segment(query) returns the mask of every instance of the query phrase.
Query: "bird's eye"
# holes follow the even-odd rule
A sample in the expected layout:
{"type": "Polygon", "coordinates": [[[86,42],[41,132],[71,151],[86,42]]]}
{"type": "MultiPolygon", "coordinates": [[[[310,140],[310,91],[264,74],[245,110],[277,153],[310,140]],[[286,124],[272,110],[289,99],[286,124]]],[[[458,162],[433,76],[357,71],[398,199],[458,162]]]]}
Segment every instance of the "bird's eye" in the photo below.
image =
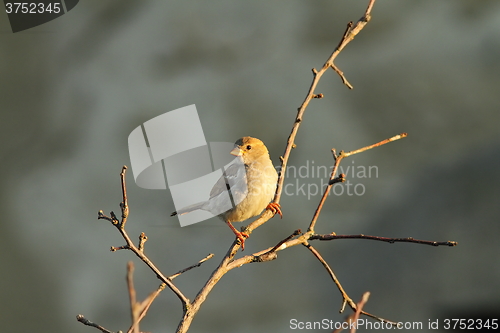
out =
{"type": "Polygon", "coordinates": [[[251,150],[252,146],[251,145],[247,145],[246,149],[249,150],[251,150]]]}

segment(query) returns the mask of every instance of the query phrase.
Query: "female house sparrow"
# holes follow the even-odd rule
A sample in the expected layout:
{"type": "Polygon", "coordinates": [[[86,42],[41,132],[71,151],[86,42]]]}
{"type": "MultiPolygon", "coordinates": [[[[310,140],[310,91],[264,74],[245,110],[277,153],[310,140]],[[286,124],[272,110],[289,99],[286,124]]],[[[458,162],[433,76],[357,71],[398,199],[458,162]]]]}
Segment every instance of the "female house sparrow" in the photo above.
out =
{"type": "Polygon", "coordinates": [[[282,217],[280,205],[276,203],[270,203],[275,193],[278,176],[270,158],[268,150],[261,140],[250,137],[243,137],[235,142],[235,147],[230,153],[240,159],[239,163],[231,164],[213,187],[208,200],[188,206],[172,213],[171,216],[186,214],[192,211],[200,209],[208,211],[224,220],[240,241],[243,251],[245,239],[250,235],[237,230],[231,223],[243,221],[258,215],[265,209],[270,209],[274,214],[278,213],[282,217]],[[233,207],[228,210],[223,211],[223,207],[233,207]]]}

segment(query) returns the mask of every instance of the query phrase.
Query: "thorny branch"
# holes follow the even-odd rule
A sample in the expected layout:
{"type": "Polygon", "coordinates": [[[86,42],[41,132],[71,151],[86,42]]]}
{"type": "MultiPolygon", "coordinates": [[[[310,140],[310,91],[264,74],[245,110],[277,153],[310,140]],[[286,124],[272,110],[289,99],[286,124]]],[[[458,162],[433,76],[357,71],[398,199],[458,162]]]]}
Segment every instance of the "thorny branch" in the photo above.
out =
{"type": "MultiPolygon", "coordinates": [[[[456,242],[440,242],[417,240],[411,238],[390,238],[361,235],[336,235],[335,233],[324,235],[315,234],[314,230],[318,217],[327,198],[329,189],[336,183],[345,181],[345,174],[337,175],[339,165],[343,158],[368,150],[405,137],[406,132],[363,148],[348,152],[341,151],[337,156],[336,150],[332,149],[333,157],[335,161],[331,174],[329,183],[310,222],[308,229],[305,233],[297,230],[274,246],[258,252],[235,259],[235,255],[240,247],[238,239],[233,242],[217,267],[192,302],[171,282],[174,278],[187,271],[200,265],[214,255],[212,253],[198,263],[169,276],[165,276],[151,261],[144,253],[144,245],[147,239],[143,232],[136,247],[124,229],[129,215],[129,210],[125,180],[126,166],[123,167],[121,174],[122,195],[123,199],[120,204],[121,212],[121,222],[112,211],[108,217],[100,210],[97,218],[108,220],[118,229],[125,241],[126,245],[111,248],[112,252],[123,249],[129,249],[144,262],[156,275],[161,282],[160,287],[141,303],[137,303],[135,299],[135,291],[131,282],[131,269],[129,269],[129,291],[132,310],[132,324],[128,332],[138,331],[138,325],[146,313],[149,307],[158,294],[167,286],[180,299],[183,309],[183,316],[177,328],[176,333],[187,332],[194,317],[213,288],[226,273],[233,269],[249,263],[270,261],[276,259],[279,251],[298,245],[303,245],[318,259],[332,279],[342,295],[342,304],[340,312],[344,311],[345,305],[349,305],[355,312],[350,318],[356,318],[361,314],[396,325],[396,323],[366,312],[362,309],[368,298],[368,294],[364,295],[363,300],[359,303],[355,303],[345,291],[328,263],[323,259],[321,255],[309,242],[315,240],[328,240],[352,238],[359,238],[383,241],[391,243],[398,242],[410,242],[437,246],[442,245],[455,246],[456,242]],[[134,307],[138,307],[140,311],[134,312],[134,307]]],[[[284,153],[280,158],[281,166],[276,192],[273,202],[279,203],[282,193],[287,165],[292,149],[296,147],[294,142],[299,128],[303,120],[304,113],[311,99],[320,99],[324,97],[323,93],[316,94],[315,90],[323,74],[330,68],[336,72],[348,88],[354,88],[346,79],[344,73],[333,63],[337,56],[354,37],[361,31],[371,18],[371,13],[375,0],[370,0],[363,16],[354,24],[350,21],[343,36],[338,45],[320,70],[313,68],[313,79],[305,98],[298,110],[287,143],[284,153]]],[[[273,213],[267,209],[259,218],[241,229],[249,235],[257,228],[273,217],[273,213]]],[[[114,333],[104,328],[91,322],[80,315],[76,319],[86,325],[95,327],[106,333],[114,333]]]]}

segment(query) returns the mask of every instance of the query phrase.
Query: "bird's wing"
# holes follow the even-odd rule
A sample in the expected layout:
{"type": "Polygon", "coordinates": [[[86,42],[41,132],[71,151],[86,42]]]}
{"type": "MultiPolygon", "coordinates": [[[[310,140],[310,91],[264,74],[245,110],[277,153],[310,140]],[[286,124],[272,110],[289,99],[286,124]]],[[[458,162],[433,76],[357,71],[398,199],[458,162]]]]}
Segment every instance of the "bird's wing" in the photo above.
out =
{"type": "Polygon", "coordinates": [[[245,166],[239,163],[234,163],[229,166],[213,187],[210,193],[210,199],[211,199],[223,193],[235,188],[235,186],[240,187],[239,184],[246,183],[245,166]]]}
{"type": "Polygon", "coordinates": [[[191,212],[195,210],[202,209],[204,205],[205,203],[206,205],[206,201],[202,202],[201,202],[187,206],[172,213],[171,212],[171,216],[180,215],[182,215],[191,212]]]}

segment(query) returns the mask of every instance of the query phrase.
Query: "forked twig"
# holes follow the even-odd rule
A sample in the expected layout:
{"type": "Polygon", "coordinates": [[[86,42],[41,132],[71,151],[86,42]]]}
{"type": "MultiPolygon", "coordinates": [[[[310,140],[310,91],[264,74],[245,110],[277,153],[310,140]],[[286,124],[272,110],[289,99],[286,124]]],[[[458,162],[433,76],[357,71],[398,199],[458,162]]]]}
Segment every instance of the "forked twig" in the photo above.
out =
{"type": "Polygon", "coordinates": [[[140,310],[139,312],[138,310],[138,314],[136,317],[133,321],[127,333],[132,333],[135,329],[139,329],[138,323],[139,324],[141,320],[145,317],[151,305],[158,295],[165,289],[166,285],[166,284],[162,283],[158,288],[158,289],[153,292],[142,302],[137,304],[137,306],[140,310]]]}
{"type": "Polygon", "coordinates": [[[332,149],[333,158],[335,162],[331,173],[329,183],[325,189],[311,221],[309,226],[308,231],[313,231],[318,218],[331,188],[335,183],[345,181],[345,175],[341,174],[337,177],[336,176],[340,164],[343,158],[356,154],[360,153],[373,148],[379,147],[390,142],[398,140],[407,136],[407,133],[403,133],[381,141],[376,143],[353,151],[347,152],[342,151],[337,155],[335,149],[332,149]]]}
{"type": "MultiPolygon", "coordinates": [[[[190,303],[189,299],[174,285],[170,279],[168,279],[144,253],[144,244],[147,238],[143,232],[141,235],[139,244],[140,248],[135,245],[126,231],[124,227],[124,222],[126,222],[129,212],[126,188],[126,180],[125,178],[127,166],[123,166],[122,170],[120,174],[122,191],[122,202],[120,205],[122,212],[122,220],[118,221],[105,215],[101,210],[98,214],[98,219],[104,219],[112,222],[112,223],[118,230],[126,242],[127,244],[121,247],[112,247],[110,251],[115,251],[118,249],[126,249],[130,250],[146,264],[156,275],[159,279],[169,287],[180,300],[184,308],[188,307],[190,303]]],[[[109,215],[116,216],[112,211],[109,215]]]]}
{"type": "MultiPolygon", "coordinates": [[[[326,71],[331,68],[337,72],[348,87],[352,89],[352,85],[347,80],[341,71],[334,65],[334,61],[346,45],[350,43],[359,32],[361,31],[371,18],[371,12],[376,0],[370,0],[364,14],[355,24],[349,22],[346,30],[337,47],[328,58],[320,70],[313,68],[313,79],[305,98],[298,110],[291,132],[287,140],[287,144],[283,156],[280,156],[281,166],[275,196],[273,200],[274,203],[279,203],[281,198],[285,177],[288,162],[292,149],[296,148],[295,139],[299,128],[302,122],[305,111],[311,100],[317,98],[324,98],[323,94],[316,94],[315,90],[321,78],[326,71]]],[[[249,235],[257,228],[273,217],[273,213],[267,209],[259,218],[251,223],[247,226],[241,229],[249,235]]]]}
{"type": "Polygon", "coordinates": [[[365,292],[362,297],[362,299],[358,302],[356,307],[356,311],[348,316],[345,321],[341,324],[339,328],[332,332],[333,333],[339,333],[343,331],[345,329],[351,328],[350,333],[352,333],[356,332],[357,328],[357,321],[365,304],[366,304],[369,298],[370,294],[370,292],[365,292]]]}
{"type": "Polygon", "coordinates": [[[282,194],[287,164],[292,150],[295,146],[295,137],[302,122],[304,113],[310,101],[318,95],[314,92],[323,74],[330,68],[336,71],[340,76],[345,84],[351,89],[353,88],[342,73],[333,62],[340,53],[354,38],[364,27],[367,24],[371,17],[371,12],[375,2],[375,0],[369,0],[367,8],[363,16],[354,25],[350,21],[343,36],[337,47],[329,57],[320,70],[313,69],[313,79],[305,98],[298,110],[291,132],[288,138],[284,154],[280,159],[281,161],[281,171],[279,176],[277,190],[274,199],[274,203],[279,203],[282,194]]]}

